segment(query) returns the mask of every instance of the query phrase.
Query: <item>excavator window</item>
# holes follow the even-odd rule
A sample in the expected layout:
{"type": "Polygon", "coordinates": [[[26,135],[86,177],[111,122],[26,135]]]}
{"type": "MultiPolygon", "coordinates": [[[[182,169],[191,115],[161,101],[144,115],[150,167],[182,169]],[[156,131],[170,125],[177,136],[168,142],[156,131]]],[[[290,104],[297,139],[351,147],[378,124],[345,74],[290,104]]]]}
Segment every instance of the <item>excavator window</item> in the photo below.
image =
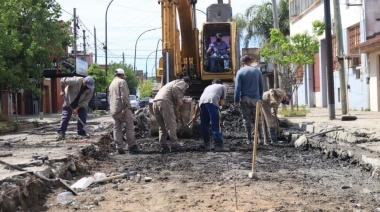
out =
{"type": "Polygon", "coordinates": [[[230,60],[231,56],[230,52],[226,51],[227,50],[222,51],[218,51],[218,45],[221,46],[228,46],[230,50],[231,48],[231,42],[230,35],[228,34],[222,33],[221,42],[217,42],[216,43],[217,39],[215,35],[208,36],[207,42],[205,42],[205,66],[204,70],[208,72],[227,72],[231,70],[231,64],[230,60]],[[223,41],[226,44],[222,44],[223,41]],[[212,51],[207,51],[210,49],[212,51]]]}

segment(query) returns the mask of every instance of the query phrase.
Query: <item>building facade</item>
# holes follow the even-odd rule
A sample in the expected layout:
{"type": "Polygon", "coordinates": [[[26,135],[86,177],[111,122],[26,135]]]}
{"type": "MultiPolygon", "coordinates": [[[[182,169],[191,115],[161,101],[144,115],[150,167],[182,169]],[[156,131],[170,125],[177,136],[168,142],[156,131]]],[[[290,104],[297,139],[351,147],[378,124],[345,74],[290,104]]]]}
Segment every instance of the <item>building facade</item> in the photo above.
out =
{"type": "MultiPolygon", "coordinates": [[[[346,80],[347,88],[341,88],[340,84],[336,46],[336,42],[334,14],[334,8],[333,1],[330,1],[332,30],[333,66],[335,107],[338,109],[342,108],[341,96],[342,89],[347,89],[348,108],[351,110],[363,110],[380,111],[379,101],[380,85],[379,80],[380,38],[377,38],[379,43],[377,47],[369,42],[372,39],[376,39],[375,35],[380,31],[380,24],[374,24],[376,17],[380,18],[380,14],[377,10],[380,5],[380,1],[374,0],[340,0],[339,3],[341,16],[343,45],[344,52],[338,54],[344,61],[344,68],[346,75],[346,80]]],[[[299,105],[305,105],[311,107],[328,107],[327,72],[326,41],[325,33],[322,36],[318,37],[320,44],[319,52],[315,55],[315,61],[313,65],[309,65],[304,68],[304,76],[302,84],[295,93],[299,105]]],[[[312,22],[316,20],[324,21],[324,0],[289,0],[290,20],[290,30],[292,35],[306,31],[312,33],[312,22]]]]}

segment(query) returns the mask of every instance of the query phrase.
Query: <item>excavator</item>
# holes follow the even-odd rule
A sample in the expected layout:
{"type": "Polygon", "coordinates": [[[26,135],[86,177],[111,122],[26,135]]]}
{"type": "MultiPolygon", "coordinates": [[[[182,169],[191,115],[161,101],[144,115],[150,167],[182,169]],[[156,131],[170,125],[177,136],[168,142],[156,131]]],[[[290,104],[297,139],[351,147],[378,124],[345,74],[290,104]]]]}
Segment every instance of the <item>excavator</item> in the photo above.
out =
{"type": "MultiPolygon", "coordinates": [[[[210,85],[212,80],[216,78],[221,79],[227,88],[227,100],[232,102],[234,89],[234,80],[236,73],[240,67],[239,59],[240,55],[239,35],[236,27],[236,23],[232,21],[232,10],[230,0],[227,4],[220,0],[215,3],[208,6],[206,14],[206,20],[203,24],[200,32],[196,25],[196,8],[197,0],[157,0],[161,7],[162,31],[162,56],[159,61],[159,65],[156,71],[156,79],[158,83],[153,88],[153,97],[163,85],[173,80],[188,76],[192,79],[192,83],[187,91],[186,95],[192,97],[199,97],[207,86],[210,85]],[[222,57],[215,54],[211,55],[207,51],[211,43],[215,42],[217,33],[221,33],[221,39],[230,45],[230,49],[228,57],[222,57]],[[223,64],[228,62],[228,68],[223,64]],[[212,62],[214,69],[211,69],[212,62]]],[[[193,108],[190,100],[185,101],[185,105],[180,109],[184,115],[185,121],[189,120],[193,113],[193,108]],[[186,104],[187,101],[190,105],[186,104]]],[[[155,134],[156,131],[155,126],[151,124],[151,133],[155,134]]]]}

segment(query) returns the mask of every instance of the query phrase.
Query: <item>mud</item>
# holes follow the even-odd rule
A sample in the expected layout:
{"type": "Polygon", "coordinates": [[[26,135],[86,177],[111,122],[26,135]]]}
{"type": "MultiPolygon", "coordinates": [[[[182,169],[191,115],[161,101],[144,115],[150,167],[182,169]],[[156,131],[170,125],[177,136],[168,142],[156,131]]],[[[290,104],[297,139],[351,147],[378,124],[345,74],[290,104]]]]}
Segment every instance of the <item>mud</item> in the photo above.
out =
{"type": "Polygon", "coordinates": [[[92,185],[87,189],[79,193],[71,203],[63,205],[57,203],[56,196],[63,191],[59,189],[49,194],[46,203],[48,207],[47,211],[85,211],[89,209],[99,211],[177,211],[181,210],[192,211],[350,211],[354,210],[375,211],[380,208],[380,183],[370,176],[370,172],[356,163],[328,156],[316,149],[311,149],[304,151],[290,147],[260,146],[258,150],[257,167],[258,180],[248,179],[248,173],[251,169],[251,162],[252,152],[235,140],[226,140],[232,146],[242,146],[239,151],[224,153],[207,152],[201,151],[201,142],[196,140],[185,140],[187,151],[182,153],[175,153],[163,154],[155,153],[155,139],[141,139],[137,141],[142,145],[144,150],[149,147],[148,154],[132,155],[111,155],[109,160],[100,162],[99,167],[94,167],[88,173],[93,173],[101,170],[108,175],[113,175],[128,170],[134,170],[138,172],[137,176],[126,179],[115,180],[106,184],[92,185]],[[144,182],[145,177],[153,178],[153,182],[144,182]],[[149,141],[153,143],[149,146],[149,141]]]}

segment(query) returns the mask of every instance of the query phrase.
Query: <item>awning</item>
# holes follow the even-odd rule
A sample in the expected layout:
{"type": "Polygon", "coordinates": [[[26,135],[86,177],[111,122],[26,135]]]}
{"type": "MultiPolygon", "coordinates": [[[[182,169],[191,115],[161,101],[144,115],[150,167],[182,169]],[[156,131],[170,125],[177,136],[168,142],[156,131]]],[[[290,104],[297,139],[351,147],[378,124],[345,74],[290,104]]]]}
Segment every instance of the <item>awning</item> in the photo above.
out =
{"type": "Polygon", "coordinates": [[[353,50],[359,50],[361,54],[362,53],[369,53],[373,52],[378,51],[380,50],[380,35],[376,35],[375,37],[368,40],[362,43],[361,43],[352,49],[353,50]]]}

